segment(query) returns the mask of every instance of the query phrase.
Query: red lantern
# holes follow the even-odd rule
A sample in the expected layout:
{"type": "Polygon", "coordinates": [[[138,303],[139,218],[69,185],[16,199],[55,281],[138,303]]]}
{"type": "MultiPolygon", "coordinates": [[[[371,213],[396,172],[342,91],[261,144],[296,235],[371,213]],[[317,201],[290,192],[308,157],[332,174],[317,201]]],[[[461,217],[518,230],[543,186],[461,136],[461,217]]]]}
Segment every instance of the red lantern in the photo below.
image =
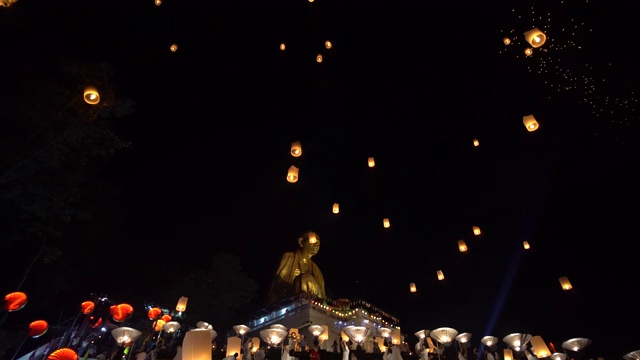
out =
{"type": "Polygon", "coordinates": [[[148,312],[148,318],[151,320],[155,320],[159,318],[162,314],[162,310],[160,308],[154,307],[155,308],[151,308],[148,312]]]}
{"type": "Polygon", "coordinates": [[[171,321],[172,317],[169,315],[163,315],[161,319],[166,323],[167,322],[171,321]]]}
{"type": "Polygon", "coordinates": [[[61,348],[51,353],[47,358],[47,360],[78,360],[78,356],[76,352],[72,349],[68,348],[61,348]]]}
{"type": "Polygon", "coordinates": [[[95,306],[94,302],[90,301],[83,301],[81,305],[81,313],[85,315],[92,313],[95,308],[95,306]]]}
{"type": "Polygon", "coordinates": [[[26,294],[22,292],[14,292],[6,295],[3,308],[9,312],[17,311],[21,309],[27,304],[28,298],[26,294]]]}
{"type": "Polygon", "coordinates": [[[110,308],[112,317],[115,321],[120,322],[125,321],[129,319],[133,313],[133,308],[130,304],[122,303],[124,304],[115,305],[110,308]]]}
{"type": "Polygon", "coordinates": [[[33,338],[37,338],[43,335],[47,332],[48,328],[48,324],[46,321],[42,320],[38,320],[33,322],[29,325],[28,335],[33,338]]]}

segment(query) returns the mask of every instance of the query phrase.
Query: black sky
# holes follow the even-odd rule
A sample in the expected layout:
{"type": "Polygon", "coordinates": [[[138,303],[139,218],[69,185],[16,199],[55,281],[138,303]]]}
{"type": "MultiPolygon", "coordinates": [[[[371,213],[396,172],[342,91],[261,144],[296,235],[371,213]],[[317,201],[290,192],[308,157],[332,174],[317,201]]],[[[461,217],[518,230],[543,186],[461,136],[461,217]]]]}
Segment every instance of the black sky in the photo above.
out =
{"type": "Polygon", "coordinates": [[[576,2],[414,2],[268,1],[205,2],[139,1],[89,4],[69,1],[42,3],[20,0],[1,16],[20,20],[20,34],[27,43],[15,49],[31,49],[41,60],[58,67],[75,60],[111,62],[118,91],[136,101],[136,114],[114,124],[134,144],[131,149],[117,155],[105,176],[123,190],[116,199],[100,198],[93,206],[106,209],[89,223],[71,225],[67,242],[95,239],[94,252],[106,254],[114,243],[131,244],[128,255],[105,255],[105,267],[157,261],[159,255],[183,268],[208,261],[215,252],[235,252],[265,294],[281,253],[293,249],[297,235],[308,229],[318,232],[323,243],[316,261],[324,272],[329,296],[366,299],[399,316],[404,333],[445,326],[472,333],[476,344],[483,335],[503,337],[516,331],[540,336],[558,346],[572,337],[590,337],[592,354],[615,359],[640,347],[636,327],[638,316],[632,295],[637,273],[634,264],[637,144],[637,72],[630,52],[635,43],[632,16],[638,9],[631,1],[609,6],[604,1],[576,2]],[[549,50],[525,59],[522,42],[505,48],[501,39],[513,29],[518,36],[533,26],[548,28],[549,50]],[[541,129],[529,134],[522,124],[522,116],[533,113],[541,129]],[[300,181],[294,185],[284,181],[290,165],[300,168],[300,181]],[[304,155],[293,159],[288,151],[292,141],[301,141],[304,155]],[[562,292],[557,278],[568,275],[575,289],[562,292]],[[457,251],[458,239],[465,239],[470,249],[466,254],[457,251]],[[474,238],[471,226],[481,226],[483,235],[474,238]],[[330,213],[334,202],[340,203],[340,215],[330,213]],[[382,218],[391,218],[391,229],[382,228],[382,218]],[[444,270],[446,281],[437,281],[436,270],[444,270]],[[322,64],[314,63],[317,52],[326,55],[322,64]],[[369,156],[375,157],[376,168],[366,167],[369,156]],[[330,51],[322,47],[327,38],[335,45],[330,51]],[[418,286],[417,294],[408,292],[411,281],[418,286]],[[281,41],[288,45],[285,53],[277,49],[281,41]],[[529,251],[522,249],[524,239],[533,246],[529,251]],[[169,52],[171,43],[178,43],[178,52],[169,52]]]}

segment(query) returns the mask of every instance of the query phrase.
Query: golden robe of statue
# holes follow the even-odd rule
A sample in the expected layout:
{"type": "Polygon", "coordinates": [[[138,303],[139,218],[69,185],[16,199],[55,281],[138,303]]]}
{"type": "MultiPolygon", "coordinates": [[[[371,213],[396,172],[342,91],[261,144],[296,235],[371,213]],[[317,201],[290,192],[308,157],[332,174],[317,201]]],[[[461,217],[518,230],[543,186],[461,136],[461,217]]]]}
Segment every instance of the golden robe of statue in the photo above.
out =
{"type": "Polygon", "coordinates": [[[321,299],[325,298],[325,292],[324,279],[322,273],[316,263],[310,259],[319,252],[320,244],[320,238],[314,231],[307,231],[298,238],[298,250],[284,253],[281,260],[272,282],[268,297],[268,304],[271,304],[279,300],[296,295],[303,292],[307,292],[313,296],[321,299]]]}

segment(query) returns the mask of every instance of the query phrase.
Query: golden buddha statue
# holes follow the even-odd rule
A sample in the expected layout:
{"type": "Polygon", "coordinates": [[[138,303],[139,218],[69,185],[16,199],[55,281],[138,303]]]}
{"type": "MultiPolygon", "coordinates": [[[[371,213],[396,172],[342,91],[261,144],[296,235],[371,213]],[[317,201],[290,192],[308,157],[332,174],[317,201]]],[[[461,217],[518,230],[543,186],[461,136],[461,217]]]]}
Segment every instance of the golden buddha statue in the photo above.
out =
{"type": "Polygon", "coordinates": [[[314,231],[307,231],[298,238],[298,250],[284,253],[281,260],[272,282],[268,297],[268,305],[280,300],[304,292],[308,293],[315,297],[323,299],[325,295],[324,278],[318,266],[311,258],[318,253],[320,246],[320,238],[314,231]]]}

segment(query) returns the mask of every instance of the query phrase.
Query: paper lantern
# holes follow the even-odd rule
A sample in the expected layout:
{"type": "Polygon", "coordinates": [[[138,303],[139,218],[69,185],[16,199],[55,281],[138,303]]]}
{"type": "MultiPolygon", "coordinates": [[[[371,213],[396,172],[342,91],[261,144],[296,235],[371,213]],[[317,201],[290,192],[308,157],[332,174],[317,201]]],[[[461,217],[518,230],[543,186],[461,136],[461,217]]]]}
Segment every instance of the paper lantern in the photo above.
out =
{"type": "Polygon", "coordinates": [[[163,328],[166,323],[164,320],[160,319],[159,319],[154,322],[154,331],[159,331],[163,330],[163,328]]]}
{"type": "Polygon", "coordinates": [[[279,47],[280,50],[284,51],[286,48],[286,47],[285,43],[281,43],[279,47]]]}
{"type": "Polygon", "coordinates": [[[56,350],[50,354],[47,358],[47,360],[77,360],[78,356],[75,350],[68,348],[61,348],[57,350],[56,350]]]}
{"type": "Polygon", "coordinates": [[[184,312],[186,309],[187,304],[188,300],[188,297],[182,296],[179,300],[176,306],[176,311],[180,312],[184,312]]]}
{"type": "Polygon", "coordinates": [[[168,333],[173,333],[177,331],[181,328],[181,324],[176,321],[169,321],[171,322],[167,322],[162,326],[162,330],[168,333]]]}
{"type": "Polygon", "coordinates": [[[524,33],[525,40],[534,48],[537,48],[543,45],[546,41],[546,35],[541,31],[537,28],[534,28],[524,33]]]}
{"type": "Polygon", "coordinates": [[[87,315],[92,313],[94,311],[95,307],[95,305],[93,301],[85,301],[81,303],[81,312],[83,315],[87,315]]]}
{"type": "Polygon", "coordinates": [[[185,333],[182,345],[182,360],[212,360],[212,340],[209,331],[204,329],[193,329],[185,333]]]}
{"type": "Polygon", "coordinates": [[[568,277],[564,276],[559,278],[559,281],[563,290],[570,290],[572,289],[572,285],[569,280],[568,277]]]}
{"type": "Polygon", "coordinates": [[[383,220],[383,224],[384,228],[389,228],[390,226],[390,222],[388,218],[384,218],[383,220]]]}
{"type": "Polygon", "coordinates": [[[411,282],[413,283],[410,283],[410,292],[415,292],[417,291],[415,283],[411,282]]]}
{"type": "Polygon", "coordinates": [[[456,336],[455,339],[456,340],[461,344],[468,344],[472,336],[472,334],[467,332],[463,332],[465,333],[461,333],[456,336]]]}
{"type": "Polygon", "coordinates": [[[481,229],[477,226],[473,226],[472,228],[473,234],[477,236],[480,235],[481,235],[481,229]]]}
{"type": "Polygon", "coordinates": [[[100,96],[96,88],[92,86],[86,86],[84,92],[84,100],[89,104],[93,105],[98,104],[100,100],[100,96]]]}
{"type": "Polygon", "coordinates": [[[248,326],[244,325],[234,325],[233,328],[236,332],[238,335],[242,336],[249,331],[250,331],[250,328],[248,326]]]}
{"type": "Polygon", "coordinates": [[[6,311],[10,312],[14,312],[19,310],[23,308],[27,303],[28,299],[27,295],[23,292],[13,292],[5,295],[3,307],[6,311]]]}
{"type": "Polygon", "coordinates": [[[504,360],[513,360],[513,353],[511,349],[507,348],[506,347],[503,351],[503,356],[504,360]]]}
{"type": "Polygon", "coordinates": [[[338,203],[334,203],[333,206],[332,211],[334,214],[338,214],[339,212],[339,205],[338,203]]]}
{"type": "Polygon", "coordinates": [[[506,45],[510,45],[511,43],[511,39],[507,37],[504,37],[503,39],[503,43],[506,45]]]}
{"type": "Polygon", "coordinates": [[[369,157],[368,160],[368,165],[371,169],[372,168],[375,166],[375,161],[373,157],[369,157]]]}
{"type": "Polygon", "coordinates": [[[260,347],[260,338],[258,337],[253,337],[252,336],[251,341],[253,345],[251,349],[252,354],[256,352],[260,347]]]}
{"type": "Polygon", "coordinates": [[[162,320],[166,323],[167,322],[171,321],[172,319],[172,317],[170,315],[166,314],[162,316],[161,319],[162,320]]]}
{"type": "Polygon", "coordinates": [[[438,270],[437,272],[437,276],[438,280],[443,280],[445,278],[443,273],[442,270],[438,270]]]}
{"type": "Polygon", "coordinates": [[[313,336],[319,337],[324,331],[325,330],[323,326],[321,325],[310,325],[309,328],[309,330],[313,336]]]}
{"type": "Polygon", "coordinates": [[[260,335],[261,339],[268,343],[270,345],[275,347],[279,344],[286,338],[288,334],[287,330],[279,328],[271,328],[260,331],[260,335]]]}
{"type": "Polygon", "coordinates": [[[115,305],[110,307],[110,313],[114,321],[121,322],[128,320],[132,315],[134,310],[132,306],[128,304],[124,303],[123,304],[115,305]]]}
{"type": "Polygon", "coordinates": [[[325,341],[329,339],[329,330],[327,325],[322,325],[323,329],[322,333],[319,335],[319,339],[322,341],[325,341]]]}
{"type": "Polygon", "coordinates": [[[526,250],[530,249],[530,243],[529,245],[528,241],[523,241],[523,246],[525,250],[526,248],[526,250]]]}
{"type": "Polygon", "coordinates": [[[139,330],[129,327],[119,327],[112,330],[111,333],[115,340],[118,345],[121,346],[134,341],[142,334],[139,330]]]}
{"type": "Polygon", "coordinates": [[[400,331],[395,331],[391,336],[391,343],[395,345],[400,345],[402,341],[402,335],[400,331]]]}
{"type": "Polygon", "coordinates": [[[149,310],[147,315],[148,315],[149,320],[155,320],[159,318],[162,314],[162,310],[160,308],[154,307],[149,310]]]}
{"type": "Polygon", "coordinates": [[[580,351],[591,343],[591,340],[587,338],[575,338],[564,341],[562,344],[562,348],[573,351],[580,351]]]}
{"type": "Polygon", "coordinates": [[[538,129],[539,125],[534,116],[532,115],[526,115],[528,116],[523,116],[523,123],[528,131],[531,132],[535,131],[538,129]]]}
{"type": "Polygon", "coordinates": [[[493,336],[485,336],[481,339],[481,343],[482,343],[488,347],[492,348],[493,347],[497,344],[499,339],[497,337],[493,336]]]}
{"type": "Polygon", "coordinates": [[[332,45],[331,41],[327,40],[325,42],[325,48],[327,49],[331,49],[333,45],[332,45]]]}
{"type": "Polygon", "coordinates": [[[458,331],[452,328],[448,327],[441,327],[431,331],[429,336],[438,342],[443,344],[448,345],[453,341],[458,334],[458,331]]]}
{"type": "Polygon", "coordinates": [[[526,56],[530,56],[534,53],[533,52],[532,48],[527,48],[529,47],[525,48],[524,52],[526,56]]]}
{"type": "Polygon", "coordinates": [[[302,152],[302,149],[300,141],[296,141],[291,144],[291,148],[290,150],[291,154],[293,157],[297,157],[301,156],[302,152]]]}
{"type": "Polygon", "coordinates": [[[378,330],[378,331],[383,338],[387,338],[391,336],[393,334],[394,330],[389,328],[384,327],[380,327],[378,330]]]}
{"type": "Polygon", "coordinates": [[[323,61],[323,57],[322,54],[318,54],[316,57],[316,62],[321,63],[323,61]]]}
{"type": "Polygon", "coordinates": [[[532,348],[533,352],[539,359],[544,358],[551,356],[551,352],[544,341],[541,337],[542,336],[533,336],[530,341],[532,348]]]}
{"type": "Polygon", "coordinates": [[[292,165],[288,170],[287,177],[287,181],[291,183],[294,183],[298,181],[299,171],[300,170],[296,167],[292,165]]]}
{"type": "Polygon", "coordinates": [[[429,330],[425,330],[423,329],[413,334],[416,336],[420,339],[425,339],[428,334],[429,330]]]}
{"type": "Polygon", "coordinates": [[[287,327],[281,324],[273,324],[269,326],[271,327],[270,328],[276,329],[280,329],[286,331],[287,331],[287,327]]]}
{"type": "Polygon", "coordinates": [[[357,326],[351,325],[343,328],[343,332],[349,337],[349,339],[357,344],[361,345],[373,334],[373,330],[364,326],[357,326]]]}
{"type": "Polygon", "coordinates": [[[511,349],[518,351],[524,350],[526,345],[530,340],[532,336],[530,334],[522,333],[513,333],[504,337],[503,340],[506,344],[508,344],[511,349]]]}
{"type": "Polygon", "coordinates": [[[242,350],[242,345],[243,339],[242,339],[238,337],[228,337],[227,340],[226,354],[225,356],[233,355],[235,353],[241,354],[242,350]]]}
{"type": "Polygon", "coordinates": [[[178,48],[178,45],[174,43],[174,45],[173,43],[170,47],[170,51],[172,52],[176,52],[178,48]]]}
{"type": "Polygon", "coordinates": [[[38,320],[33,322],[29,325],[28,335],[33,338],[37,338],[43,335],[47,332],[48,328],[48,324],[46,321],[42,320],[38,320]]]}
{"type": "Polygon", "coordinates": [[[474,147],[478,147],[479,145],[479,140],[477,139],[473,139],[473,145],[474,147]]]}
{"type": "Polygon", "coordinates": [[[154,1],[155,5],[160,6],[162,3],[162,1],[160,0],[156,0],[154,1]]]}
{"type": "Polygon", "coordinates": [[[468,249],[466,244],[464,240],[460,239],[462,240],[458,240],[458,247],[460,252],[466,252],[468,249]]]}

